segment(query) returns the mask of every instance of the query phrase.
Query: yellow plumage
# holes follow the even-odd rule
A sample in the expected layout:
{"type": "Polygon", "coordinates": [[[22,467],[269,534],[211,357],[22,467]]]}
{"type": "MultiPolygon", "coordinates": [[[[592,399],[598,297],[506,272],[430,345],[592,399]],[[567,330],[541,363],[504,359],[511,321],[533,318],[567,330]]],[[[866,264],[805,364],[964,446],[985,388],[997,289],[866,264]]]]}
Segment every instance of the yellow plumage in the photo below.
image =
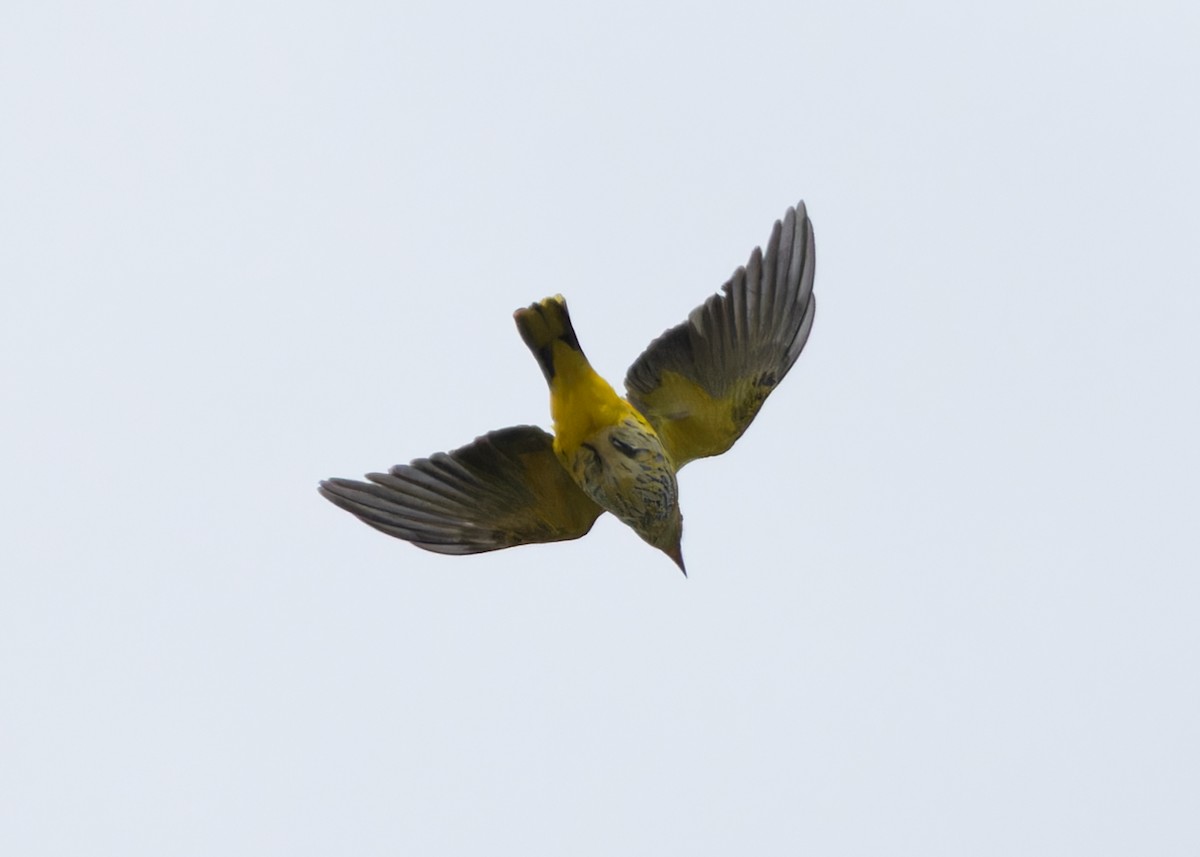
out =
{"type": "Polygon", "coordinates": [[[563,459],[575,456],[586,439],[593,436],[602,428],[618,425],[627,418],[641,419],[640,414],[624,399],[620,397],[609,383],[595,371],[578,345],[564,299],[559,295],[515,312],[514,318],[523,338],[542,364],[550,389],[550,407],[554,430],[554,449],[563,459]]]}
{"type": "Polygon", "coordinates": [[[776,222],[765,253],[756,247],[746,265],[682,324],[665,332],[629,367],[625,398],[594,371],[580,347],[563,297],[548,298],[513,313],[519,332],[540,365],[549,387],[554,436],[528,425],[493,432],[460,449],[391,468],[388,474],[368,474],[368,482],[333,478],[321,483],[321,494],[375,528],[432,551],[453,554],[474,553],[522,544],[579,538],[603,511],[611,512],[684,568],[681,548],[682,526],[676,471],[690,461],[724,452],[741,436],[802,351],[814,320],[815,243],[803,202],[776,222]]]}

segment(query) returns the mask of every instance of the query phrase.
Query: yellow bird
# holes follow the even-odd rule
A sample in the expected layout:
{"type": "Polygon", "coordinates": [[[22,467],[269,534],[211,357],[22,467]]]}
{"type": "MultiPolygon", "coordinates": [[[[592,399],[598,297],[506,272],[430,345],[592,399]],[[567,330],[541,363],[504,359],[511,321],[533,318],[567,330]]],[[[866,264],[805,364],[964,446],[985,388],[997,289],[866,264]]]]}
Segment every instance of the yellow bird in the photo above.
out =
{"type": "Polygon", "coordinates": [[[374,528],[439,554],[471,554],[520,545],[574,539],[585,535],[602,512],[611,511],[643,539],[672,558],[686,576],[681,546],[682,526],[676,474],[688,461],[724,453],[744,433],[767,397],[793,365],[807,341],[815,315],[815,243],[803,201],[775,223],[765,254],[756,246],[747,264],[680,324],[656,339],[627,371],[624,398],[592,368],[580,346],[562,296],[550,297],[514,313],[519,332],[539,363],[549,386],[554,435],[532,426],[511,427],[486,434],[465,447],[367,475],[367,482],[337,478],[320,482],[320,494],[374,528]]]}

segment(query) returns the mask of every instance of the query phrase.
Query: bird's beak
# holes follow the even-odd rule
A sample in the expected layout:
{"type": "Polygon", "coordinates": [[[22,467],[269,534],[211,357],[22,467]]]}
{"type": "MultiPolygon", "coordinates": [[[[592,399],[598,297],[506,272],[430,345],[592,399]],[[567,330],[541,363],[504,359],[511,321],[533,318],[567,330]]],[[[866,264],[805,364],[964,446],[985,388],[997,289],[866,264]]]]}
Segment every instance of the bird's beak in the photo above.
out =
{"type": "Polygon", "coordinates": [[[687,573],[682,553],[680,541],[676,543],[672,548],[665,551],[670,558],[676,563],[686,578],[687,573]]]}

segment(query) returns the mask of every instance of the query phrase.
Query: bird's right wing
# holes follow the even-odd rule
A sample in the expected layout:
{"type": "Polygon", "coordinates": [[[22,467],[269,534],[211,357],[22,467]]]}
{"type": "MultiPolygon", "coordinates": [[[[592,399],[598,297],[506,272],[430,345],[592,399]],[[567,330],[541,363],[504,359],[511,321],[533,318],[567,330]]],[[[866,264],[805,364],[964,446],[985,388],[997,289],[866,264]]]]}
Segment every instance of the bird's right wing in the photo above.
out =
{"type": "Polygon", "coordinates": [[[665,332],[631,365],[625,380],[629,401],[643,413],[656,430],[678,468],[692,460],[723,453],[744,433],[764,402],[794,364],[808,338],[816,309],[812,292],[815,269],[815,246],[812,228],[803,201],[775,223],[765,254],[755,247],[746,266],[738,268],[719,293],[713,295],[691,313],[687,321],[665,332]]]}
{"type": "Polygon", "coordinates": [[[319,483],[321,495],[376,529],[430,551],[446,554],[472,554],[524,544],[574,539],[585,535],[603,510],[580,489],[559,462],[553,450],[551,435],[536,427],[520,426],[494,431],[457,450],[392,467],[388,473],[368,473],[368,482],[336,478],[319,483]]]}

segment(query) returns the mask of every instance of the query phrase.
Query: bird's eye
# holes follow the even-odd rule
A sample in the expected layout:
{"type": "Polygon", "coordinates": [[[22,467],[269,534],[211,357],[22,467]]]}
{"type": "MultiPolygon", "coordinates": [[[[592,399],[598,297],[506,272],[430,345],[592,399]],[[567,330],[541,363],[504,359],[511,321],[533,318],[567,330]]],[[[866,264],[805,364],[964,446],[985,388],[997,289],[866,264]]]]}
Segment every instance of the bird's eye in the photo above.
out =
{"type": "Polygon", "coordinates": [[[610,441],[615,448],[624,455],[630,458],[635,458],[639,450],[626,442],[614,436],[610,436],[610,441]]]}

